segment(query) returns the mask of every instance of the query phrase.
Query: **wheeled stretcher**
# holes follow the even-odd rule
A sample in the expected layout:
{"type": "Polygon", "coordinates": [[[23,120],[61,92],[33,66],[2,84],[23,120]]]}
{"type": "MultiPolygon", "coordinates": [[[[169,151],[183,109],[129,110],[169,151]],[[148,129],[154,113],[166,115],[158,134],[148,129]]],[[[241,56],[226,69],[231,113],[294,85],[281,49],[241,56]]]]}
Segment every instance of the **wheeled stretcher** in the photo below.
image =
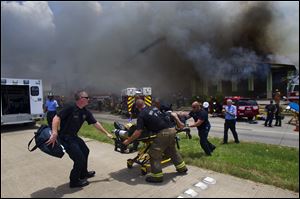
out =
{"type": "MultiPolygon", "coordinates": [[[[136,140],[133,142],[142,142],[143,146],[138,148],[137,154],[134,158],[130,159],[127,160],[127,168],[132,168],[134,163],[141,165],[141,174],[146,176],[148,168],[150,168],[150,156],[148,152],[153,141],[156,137],[156,134],[153,134],[149,132],[144,131],[140,137],[136,140]]],[[[127,146],[123,145],[123,141],[132,135],[136,128],[136,125],[130,123],[123,125],[117,122],[114,122],[114,126],[115,128],[113,131],[116,137],[115,140],[115,148],[114,150],[121,153],[127,153],[127,146]]],[[[190,134],[190,130],[189,128],[185,128],[181,130],[176,131],[178,132],[176,133],[185,132],[186,134],[190,134]]],[[[163,157],[163,159],[160,163],[164,164],[170,161],[171,159],[167,157],[163,157]]],[[[180,148],[179,143],[179,139],[177,135],[175,138],[176,140],[178,150],[180,148]]]]}

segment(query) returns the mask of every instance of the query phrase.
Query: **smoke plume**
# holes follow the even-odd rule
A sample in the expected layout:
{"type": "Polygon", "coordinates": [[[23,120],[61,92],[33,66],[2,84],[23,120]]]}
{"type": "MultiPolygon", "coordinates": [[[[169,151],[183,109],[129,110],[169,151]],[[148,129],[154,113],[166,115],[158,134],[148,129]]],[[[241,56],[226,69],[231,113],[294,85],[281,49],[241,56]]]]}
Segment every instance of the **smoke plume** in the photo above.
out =
{"type": "Polygon", "coordinates": [[[121,89],[128,87],[138,87],[151,86],[154,94],[159,96],[170,95],[174,92],[190,90],[191,79],[197,77],[202,79],[227,80],[234,78],[246,78],[255,70],[252,63],[271,62],[299,65],[299,2],[1,2],[1,77],[30,78],[42,79],[45,86],[51,87],[56,93],[66,95],[78,89],[87,89],[94,94],[113,93],[120,94],[121,89]],[[235,70],[239,70],[239,75],[233,75],[235,70]]]}

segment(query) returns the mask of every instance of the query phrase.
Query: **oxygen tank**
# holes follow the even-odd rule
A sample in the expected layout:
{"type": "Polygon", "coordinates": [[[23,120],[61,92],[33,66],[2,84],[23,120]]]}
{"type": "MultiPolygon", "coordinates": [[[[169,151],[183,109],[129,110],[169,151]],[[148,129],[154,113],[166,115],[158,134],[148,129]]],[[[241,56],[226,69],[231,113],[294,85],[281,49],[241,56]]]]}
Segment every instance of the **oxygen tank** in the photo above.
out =
{"type": "Polygon", "coordinates": [[[117,136],[115,137],[119,137],[123,140],[127,139],[128,137],[128,131],[119,129],[114,129],[112,132],[117,136]]]}

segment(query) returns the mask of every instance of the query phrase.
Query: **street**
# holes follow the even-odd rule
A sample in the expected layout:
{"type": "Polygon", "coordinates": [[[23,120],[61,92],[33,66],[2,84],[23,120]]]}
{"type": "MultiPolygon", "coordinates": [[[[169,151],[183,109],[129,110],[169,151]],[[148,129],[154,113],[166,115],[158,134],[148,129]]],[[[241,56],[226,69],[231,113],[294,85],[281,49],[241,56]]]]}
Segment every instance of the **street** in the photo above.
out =
{"type": "MultiPolygon", "coordinates": [[[[264,127],[264,121],[261,120],[257,121],[257,124],[251,124],[246,121],[238,121],[236,125],[237,132],[240,140],[241,141],[257,142],[271,144],[286,146],[299,148],[299,132],[294,131],[295,126],[286,123],[289,121],[290,117],[285,117],[282,123],[282,127],[264,127]]],[[[222,138],[224,129],[224,119],[217,117],[210,117],[209,120],[211,124],[211,128],[209,136],[222,138]]],[[[104,122],[113,123],[114,121],[118,121],[122,123],[128,122],[128,119],[123,119],[117,115],[112,115],[108,113],[94,113],[97,120],[104,122]]],[[[196,128],[191,128],[192,135],[198,135],[196,128]]],[[[229,143],[233,138],[230,129],[228,133],[229,143]]],[[[193,123],[193,119],[189,119],[187,123],[193,123]]],[[[137,122],[134,119],[133,122],[137,122]]]]}

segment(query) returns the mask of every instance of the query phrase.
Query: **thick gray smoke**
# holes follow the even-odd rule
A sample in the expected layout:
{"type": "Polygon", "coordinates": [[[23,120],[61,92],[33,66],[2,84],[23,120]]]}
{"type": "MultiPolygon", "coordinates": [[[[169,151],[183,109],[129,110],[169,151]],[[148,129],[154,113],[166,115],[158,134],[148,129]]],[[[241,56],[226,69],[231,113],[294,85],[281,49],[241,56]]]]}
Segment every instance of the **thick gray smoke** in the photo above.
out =
{"type": "Polygon", "coordinates": [[[293,2],[48,2],[1,2],[1,69],[2,77],[31,78],[43,79],[45,85],[51,85],[54,90],[65,95],[79,89],[87,89],[95,94],[110,93],[119,94],[121,89],[128,87],[136,87],[151,86],[155,95],[168,95],[176,91],[189,90],[192,77],[197,76],[203,79],[228,80],[234,78],[246,78],[254,69],[252,62],[272,62],[299,65],[299,2],[293,2]],[[235,77],[232,72],[237,70],[242,74],[235,77]]]}

